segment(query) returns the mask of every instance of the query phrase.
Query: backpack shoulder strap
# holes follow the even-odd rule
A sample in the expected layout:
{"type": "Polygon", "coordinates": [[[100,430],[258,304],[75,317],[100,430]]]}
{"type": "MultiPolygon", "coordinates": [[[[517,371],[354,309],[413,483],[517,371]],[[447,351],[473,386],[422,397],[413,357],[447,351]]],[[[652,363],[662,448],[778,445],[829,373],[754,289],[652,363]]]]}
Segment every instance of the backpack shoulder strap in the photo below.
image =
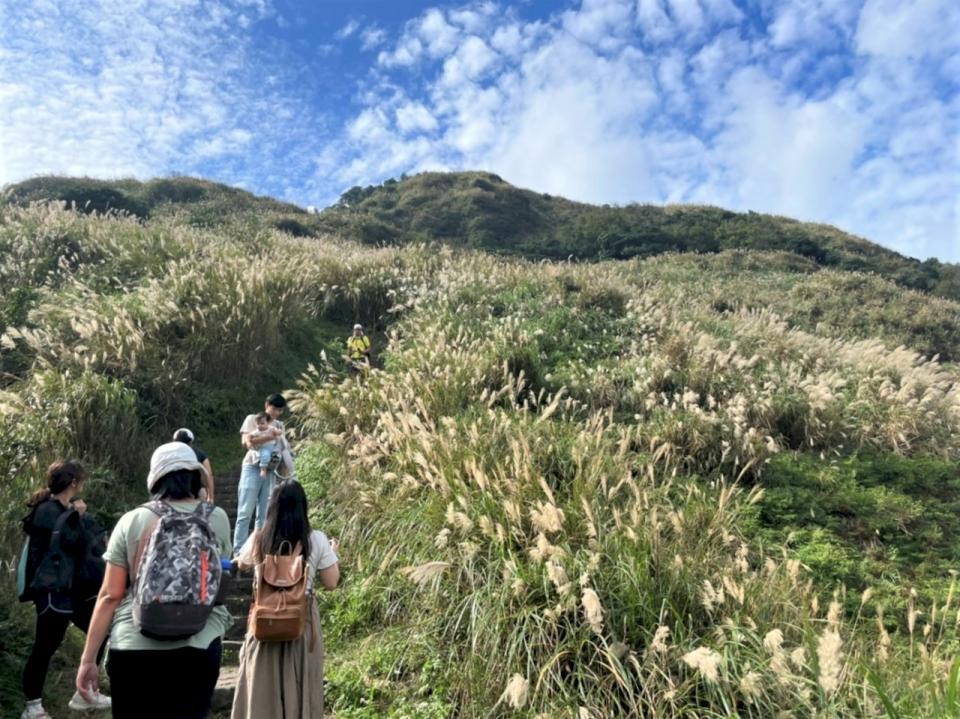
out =
{"type": "Polygon", "coordinates": [[[171,514],[175,511],[167,502],[157,499],[143,504],[140,506],[149,510],[159,517],[171,514]]]}
{"type": "Polygon", "coordinates": [[[216,507],[210,502],[206,501],[201,501],[195,509],[194,508],[193,514],[205,520],[208,520],[216,507]]]}
{"type": "Polygon", "coordinates": [[[59,552],[63,527],[76,510],[69,508],[60,514],[55,521],[51,536],[50,544],[48,548],[48,552],[59,552]]]}
{"type": "Polygon", "coordinates": [[[67,509],[59,515],[55,522],[53,531],[56,532],[62,531],[62,529],[73,513],[77,511],[71,507],[67,509]]]}
{"type": "Polygon", "coordinates": [[[145,552],[150,539],[155,532],[162,517],[174,511],[170,506],[159,500],[154,500],[140,506],[149,510],[154,513],[140,537],[130,570],[128,580],[131,585],[135,582],[145,552]]]}

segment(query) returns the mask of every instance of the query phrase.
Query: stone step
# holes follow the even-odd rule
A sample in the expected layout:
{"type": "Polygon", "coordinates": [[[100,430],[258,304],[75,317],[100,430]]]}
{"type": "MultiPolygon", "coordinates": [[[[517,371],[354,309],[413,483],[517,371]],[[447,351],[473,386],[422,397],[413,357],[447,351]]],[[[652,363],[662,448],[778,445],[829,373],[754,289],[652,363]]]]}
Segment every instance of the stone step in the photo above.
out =
{"type": "Polygon", "coordinates": [[[246,616],[249,610],[251,599],[250,595],[237,594],[239,595],[228,595],[225,599],[224,604],[233,616],[246,616]]]}
{"type": "Polygon", "coordinates": [[[235,666],[239,664],[239,657],[241,649],[243,645],[243,640],[230,640],[224,639],[222,642],[223,653],[222,660],[222,666],[235,666]]]}
{"type": "Polygon", "coordinates": [[[228,597],[233,597],[241,595],[250,596],[250,592],[253,591],[253,572],[238,572],[235,574],[228,574],[224,575],[223,584],[223,596],[228,597]]]}
{"type": "Polygon", "coordinates": [[[232,666],[240,662],[240,651],[243,647],[243,639],[224,639],[221,643],[223,646],[223,664],[226,666],[232,666]],[[228,657],[233,660],[228,662],[228,657]]]}
{"type": "Polygon", "coordinates": [[[229,711],[231,707],[239,674],[239,666],[221,666],[219,678],[214,693],[211,710],[218,712],[229,711]]]}
{"type": "Polygon", "coordinates": [[[244,639],[246,632],[246,625],[247,619],[246,615],[240,616],[235,615],[233,624],[227,631],[224,638],[228,640],[242,641],[244,639]]]}

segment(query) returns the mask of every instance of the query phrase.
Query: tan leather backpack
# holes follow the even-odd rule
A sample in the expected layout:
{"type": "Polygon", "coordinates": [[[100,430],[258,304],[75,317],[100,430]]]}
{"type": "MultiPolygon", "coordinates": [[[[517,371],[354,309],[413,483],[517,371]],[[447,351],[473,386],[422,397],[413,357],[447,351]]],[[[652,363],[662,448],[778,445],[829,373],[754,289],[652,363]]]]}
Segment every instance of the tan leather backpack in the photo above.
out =
{"type": "Polygon", "coordinates": [[[258,567],[248,624],[248,629],[259,641],[268,642],[290,641],[303,636],[307,620],[308,608],[307,581],[301,544],[297,543],[291,554],[281,554],[284,545],[291,546],[286,540],[278,548],[278,554],[267,554],[258,567]]]}

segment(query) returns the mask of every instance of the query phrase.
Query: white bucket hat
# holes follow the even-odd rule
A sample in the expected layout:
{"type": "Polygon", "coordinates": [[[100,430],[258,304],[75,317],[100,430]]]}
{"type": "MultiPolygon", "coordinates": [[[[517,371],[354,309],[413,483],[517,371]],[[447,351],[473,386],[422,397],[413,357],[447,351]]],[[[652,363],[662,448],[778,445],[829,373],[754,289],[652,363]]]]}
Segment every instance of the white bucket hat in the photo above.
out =
{"type": "Polygon", "coordinates": [[[183,434],[192,443],[195,439],[193,432],[188,428],[184,427],[175,431],[172,438],[176,441],[177,436],[183,434]]]}
{"type": "Polygon", "coordinates": [[[363,326],[362,325],[358,323],[353,326],[353,329],[356,330],[358,329],[363,330],[363,326]]]}
{"type": "Polygon", "coordinates": [[[181,442],[171,442],[158,446],[151,456],[150,469],[147,478],[147,490],[151,493],[158,480],[167,474],[177,470],[200,470],[203,478],[204,486],[208,481],[206,470],[197,459],[195,452],[190,446],[181,442]]]}

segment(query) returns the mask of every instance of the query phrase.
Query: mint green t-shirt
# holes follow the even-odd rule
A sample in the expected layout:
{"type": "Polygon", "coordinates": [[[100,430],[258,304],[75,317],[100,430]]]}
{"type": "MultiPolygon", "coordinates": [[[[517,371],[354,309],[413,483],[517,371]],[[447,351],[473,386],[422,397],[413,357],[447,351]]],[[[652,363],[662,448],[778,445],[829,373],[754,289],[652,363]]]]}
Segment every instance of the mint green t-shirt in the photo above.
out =
{"type": "MultiPolygon", "coordinates": [[[[233,618],[225,606],[215,606],[203,630],[185,640],[167,641],[148,638],[141,634],[134,624],[132,615],[133,599],[129,586],[115,613],[110,634],[110,647],[114,650],[169,650],[187,647],[205,649],[216,639],[223,636],[233,622],[233,618]]],[[[142,535],[156,514],[143,507],[139,507],[123,515],[112,532],[104,557],[105,561],[127,570],[128,576],[142,535]]],[[[230,557],[232,550],[229,520],[223,508],[214,508],[209,521],[217,540],[221,557],[230,557]]],[[[168,501],[171,507],[185,513],[193,512],[199,504],[199,500],[168,501]]]]}

